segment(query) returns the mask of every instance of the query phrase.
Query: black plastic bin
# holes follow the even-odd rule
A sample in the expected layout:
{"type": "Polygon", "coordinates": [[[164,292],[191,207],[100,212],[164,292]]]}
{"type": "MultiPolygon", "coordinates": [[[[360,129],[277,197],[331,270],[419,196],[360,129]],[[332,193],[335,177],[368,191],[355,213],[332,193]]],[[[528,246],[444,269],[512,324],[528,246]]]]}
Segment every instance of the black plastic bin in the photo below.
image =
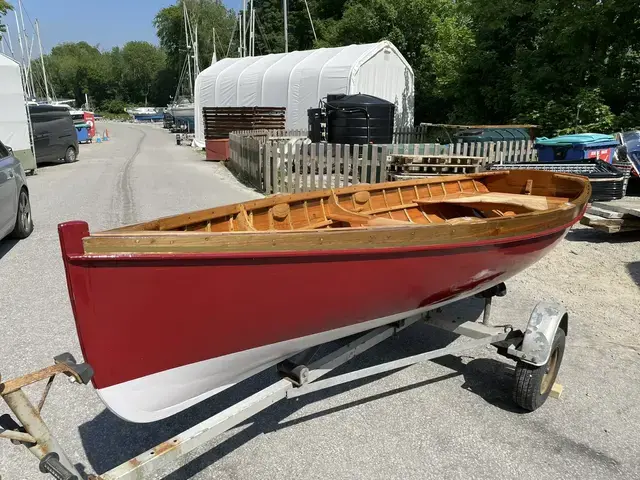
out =
{"type": "Polygon", "coordinates": [[[493,164],[489,166],[489,170],[498,170],[529,169],[540,170],[581,175],[589,178],[592,188],[592,195],[589,201],[604,201],[618,199],[624,197],[624,173],[610,164],[601,160],[587,160],[556,162],[532,162],[493,164]]]}

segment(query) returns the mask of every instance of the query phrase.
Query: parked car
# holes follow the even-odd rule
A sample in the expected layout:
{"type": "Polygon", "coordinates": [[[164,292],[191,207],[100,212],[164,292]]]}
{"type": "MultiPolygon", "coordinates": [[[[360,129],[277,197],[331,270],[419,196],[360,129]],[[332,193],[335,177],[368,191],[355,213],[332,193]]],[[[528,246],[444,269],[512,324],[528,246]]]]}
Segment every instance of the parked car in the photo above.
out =
{"type": "Polygon", "coordinates": [[[69,163],[77,161],[79,149],[76,131],[70,111],[65,107],[50,105],[29,105],[29,111],[32,125],[33,141],[37,164],[62,161],[69,163]]]}
{"type": "Polygon", "coordinates": [[[33,223],[25,172],[21,164],[15,157],[11,149],[0,142],[0,240],[8,235],[21,239],[28,237],[33,230],[33,223]]]}

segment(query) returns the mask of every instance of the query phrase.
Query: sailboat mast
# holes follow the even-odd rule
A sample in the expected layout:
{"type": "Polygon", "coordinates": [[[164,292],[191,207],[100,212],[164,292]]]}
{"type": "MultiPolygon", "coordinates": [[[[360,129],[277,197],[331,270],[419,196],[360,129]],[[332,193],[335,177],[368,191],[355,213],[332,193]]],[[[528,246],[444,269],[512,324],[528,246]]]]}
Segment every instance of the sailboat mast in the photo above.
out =
{"type": "Polygon", "coordinates": [[[255,12],[253,2],[253,0],[250,0],[250,28],[249,43],[250,47],[249,48],[251,56],[255,56],[255,12]]]}
{"type": "Polygon", "coordinates": [[[194,38],[192,39],[192,43],[194,47],[194,77],[198,76],[200,72],[199,63],[199,58],[198,35],[198,24],[196,23],[195,27],[194,38]]]}
{"type": "MultiPolygon", "coordinates": [[[[190,54],[189,32],[188,27],[189,24],[188,19],[188,15],[185,1],[183,1],[183,10],[185,30],[185,37],[187,52],[187,58],[189,58],[190,54]]],[[[193,96],[192,85],[192,76],[191,63],[192,62],[188,61],[188,71],[189,85],[189,89],[191,96],[193,96]]]]}
{"type": "Polygon", "coordinates": [[[31,66],[31,52],[27,50],[28,46],[28,38],[25,27],[24,20],[22,0],[18,0],[19,7],[20,17],[22,28],[22,33],[24,40],[24,45],[25,53],[27,56],[25,62],[26,63],[25,80],[28,86],[30,85],[30,95],[35,98],[35,90],[33,80],[33,76],[31,66]]]}
{"type": "Polygon", "coordinates": [[[12,45],[10,30],[8,23],[6,26],[6,34],[7,32],[6,38],[8,43],[9,51],[12,57],[14,57],[14,51],[12,45]]]}
{"type": "Polygon", "coordinates": [[[241,39],[241,57],[245,57],[247,52],[246,51],[246,11],[247,5],[246,0],[243,0],[242,14],[241,23],[240,33],[241,39]]]}
{"type": "Polygon", "coordinates": [[[311,14],[307,0],[304,0],[310,23],[312,29],[313,37],[314,35],[314,39],[317,43],[317,37],[316,33],[311,14]]]}
{"type": "Polygon", "coordinates": [[[35,85],[33,79],[32,58],[33,49],[34,45],[35,37],[31,37],[31,44],[29,49],[28,51],[29,69],[28,67],[30,81],[31,83],[31,87],[34,97],[36,96],[36,92],[35,85]]]}
{"type": "Polygon", "coordinates": [[[40,55],[41,65],[43,74],[43,78],[45,87],[46,97],[47,101],[50,101],[51,99],[49,92],[48,83],[44,61],[43,55],[43,51],[39,27],[39,22],[36,18],[35,23],[36,33],[38,40],[40,55]]]}
{"type": "Polygon", "coordinates": [[[284,29],[285,49],[285,53],[288,53],[288,11],[287,0],[283,0],[283,4],[284,24],[284,29]]]}
{"type": "Polygon", "coordinates": [[[213,53],[211,61],[211,64],[213,64],[217,62],[216,44],[216,40],[215,27],[213,27],[213,53]]]}
{"type": "Polygon", "coordinates": [[[29,90],[29,86],[26,80],[26,71],[24,63],[24,51],[22,41],[22,37],[19,23],[18,14],[16,10],[14,10],[17,31],[18,35],[17,34],[19,45],[20,50],[21,76],[22,82],[27,98],[31,97],[29,90]]]}

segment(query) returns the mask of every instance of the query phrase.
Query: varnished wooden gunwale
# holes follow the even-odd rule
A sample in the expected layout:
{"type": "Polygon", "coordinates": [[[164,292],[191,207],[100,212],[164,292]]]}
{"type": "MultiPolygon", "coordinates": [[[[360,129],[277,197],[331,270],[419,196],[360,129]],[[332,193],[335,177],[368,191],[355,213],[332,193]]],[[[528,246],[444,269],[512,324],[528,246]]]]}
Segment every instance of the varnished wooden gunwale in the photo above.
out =
{"type": "Polygon", "coordinates": [[[261,209],[267,209],[284,202],[297,202],[331,198],[333,192],[340,196],[353,194],[357,192],[383,190],[391,185],[395,188],[418,185],[428,185],[453,184],[458,181],[465,180],[481,179],[491,176],[505,176],[509,171],[496,171],[476,174],[449,176],[446,180],[435,178],[420,180],[410,180],[399,182],[391,182],[379,184],[361,184],[335,189],[327,189],[290,195],[275,195],[261,199],[207,209],[176,215],[164,217],[150,221],[116,228],[101,232],[96,232],[91,235],[109,235],[119,233],[129,233],[133,231],[165,231],[229,215],[237,215],[240,211],[241,206],[247,211],[253,211],[261,209]]]}
{"type": "MultiPolygon", "coordinates": [[[[83,240],[85,253],[92,255],[137,253],[142,254],[169,253],[215,253],[285,251],[310,251],[410,247],[469,243],[539,235],[562,228],[574,222],[590,196],[590,184],[585,177],[566,175],[558,177],[564,185],[550,185],[545,188],[541,180],[556,179],[547,172],[543,175],[533,174],[533,181],[523,180],[521,169],[518,173],[520,184],[512,185],[514,179],[505,175],[505,171],[452,177],[445,179],[434,179],[350,187],[286,196],[281,195],[239,204],[185,214],[136,225],[93,234],[83,240]],[[407,208],[389,204],[391,196],[400,205],[415,207],[415,198],[405,198],[400,189],[410,186],[432,185],[435,191],[438,184],[453,183],[470,179],[482,179],[495,187],[491,191],[515,189],[526,190],[534,196],[550,192],[567,196],[570,200],[563,203],[556,202],[550,210],[515,213],[505,216],[498,212],[487,218],[457,219],[435,223],[414,224],[407,208]],[[214,215],[221,216],[234,214],[240,223],[255,221],[253,212],[268,209],[271,220],[284,217],[285,207],[277,207],[274,218],[273,207],[282,204],[285,199],[294,202],[303,202],[305,218],[309,221],[309,227],[292,230],[254,230],[219,232],[198,231],[144,230],[153,227],[158,228],[181,224],[203,222],[214,215]],[[366,194],[359,195],[357,202],[353,193],[365,191],[371,192],[385,187],[390,192],[382,198],[390,210],[388,216],[375,217],[379,219],[387,218],[393,226],[380,225],[373,228],[361,228],[370,212],[384,213],[384,208],[360,212],[342,208],[344,198],[349,198],[348,207],[355,208],[359,205],[372,206],[366,194]],[[319,200],[323,216],[312,221],[306,208],[306,202],[319,200]],[[352,227],[332,228],[328,229],[320,228],[341,221],[338,217],[340,213],[353,219],[352,227]],[[400,215],[395,218],[391,211],[400,215]],[[395,195],[391,189],[398,189],[395,195]],[[572,192],[578,195],[566,195],[572,192]]],[[[420,211],[428,220],[428,215],[420,211]]]]}

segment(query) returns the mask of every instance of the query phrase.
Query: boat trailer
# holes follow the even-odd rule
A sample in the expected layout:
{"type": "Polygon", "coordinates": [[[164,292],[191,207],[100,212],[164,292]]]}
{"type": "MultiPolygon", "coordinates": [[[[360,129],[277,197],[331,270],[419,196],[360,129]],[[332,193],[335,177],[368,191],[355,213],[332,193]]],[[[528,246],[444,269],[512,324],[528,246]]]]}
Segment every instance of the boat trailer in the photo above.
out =
{"type": "MultiPolygon", "coordinates": [[[[493,345],[499,354],[516,361],[513,399],[524,410],[533,411],[542,405],[552,391],[564,352],[565,336],[568,332],[568,315],[562,306],[542,301],[535,307],[524,332],[509,325],[490,325],[489,318],[492,297],[506,294],[504,283],[475,296],[486,299],[483,321],[446,320],[430,318],[429,312],[414,315],[397,322],[368,331],[321,358],[311,362],[318,347],[290,358],[277,366],[281,379],[224,410],[149,450],[98,476],[89,476],[90,480],[131,480],[143,478],[281,400],[294,398],[356,380],[395,370],[448,355],[454,355],[486,345],[493,345]],[[376,345],[419,321],[424,321],[429,325],[470,339],[464,342],[324,379],[328,373],[376,345]]],[[[55,376],[64,374],[73,382],[87,385],[94,373],[87,363],[78,364],[70,353],[54,357],[54,365],[12,380],[0,383],[0,395],[18,420],[7,414],[0,416],[0,437],[27,448],[39,461],[39,470],[59,480],[81,480],[82,478],[40,415],[55,376]],[[33,405],[21,388],[46,380],[46,385],[37,407],[33,405]]]]}

